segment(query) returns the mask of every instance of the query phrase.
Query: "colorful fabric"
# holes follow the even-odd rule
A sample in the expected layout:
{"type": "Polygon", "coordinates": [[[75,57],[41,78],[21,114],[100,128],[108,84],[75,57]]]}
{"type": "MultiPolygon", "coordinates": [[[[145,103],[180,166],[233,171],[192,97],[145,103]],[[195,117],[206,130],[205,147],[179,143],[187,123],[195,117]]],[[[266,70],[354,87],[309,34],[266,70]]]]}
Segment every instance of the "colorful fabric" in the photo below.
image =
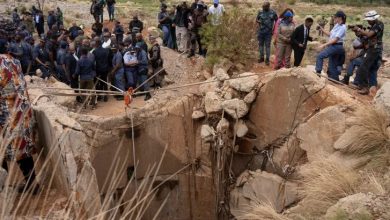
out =
{"type": "Polygon", "coordinates": [[[27,90],[26,83],[21,67],[20,62],[8,55],[1,54],[0,57],[0,139],[1,137],[0,148],[5,148],[5,155],[8,160],[14,159],[18,161],[32,155],[34,149],[33,126],[34,122],[33,114],[27,90]]]}

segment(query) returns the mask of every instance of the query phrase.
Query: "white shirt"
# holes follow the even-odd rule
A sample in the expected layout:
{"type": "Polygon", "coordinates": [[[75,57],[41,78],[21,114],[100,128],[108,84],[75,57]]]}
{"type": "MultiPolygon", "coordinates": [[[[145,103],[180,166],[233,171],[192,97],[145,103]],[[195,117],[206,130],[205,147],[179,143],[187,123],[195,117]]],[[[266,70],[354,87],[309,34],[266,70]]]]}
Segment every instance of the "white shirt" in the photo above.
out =
{"type": "Polygon", "coordinates": [[[217,7],[214,7],[214,5],[210,6],[208,10],[209,13],[212,17],[212,21],[210,22],[214,25],[218,25],[221,24],[220,18],[223,14],[225,10],[223,5],[219,3],[217,7]]]}

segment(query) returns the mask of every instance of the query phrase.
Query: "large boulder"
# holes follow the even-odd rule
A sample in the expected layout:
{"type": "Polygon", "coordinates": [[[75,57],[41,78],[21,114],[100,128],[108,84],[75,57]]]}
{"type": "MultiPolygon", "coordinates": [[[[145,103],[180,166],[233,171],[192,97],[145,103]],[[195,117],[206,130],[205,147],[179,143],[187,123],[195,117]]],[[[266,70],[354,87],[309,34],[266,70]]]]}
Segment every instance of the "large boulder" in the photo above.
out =
{"type": "Polygon", "coordinates": [[[255,171],[257,172],[248,171],[250,175],[244,172],[242,175],[243,179],[239,177],[239,186],[238,184],[231,194],[230,205],[232,212],[232,214],[236,216],[241,213],[247,209],[252,205],[257,204],[260,202],[269,203],[274,207],[277,212],[281,212],[286,207],[294,203],[298,200],[298,184],[288,181],[287,181],[280,177],[280,176],[262,171],[255,171]]]}
{"type": "Polygon", "coordinates": [[[236,133],[237,137],[243,137],[247,134],[249,130],[246,124],[243,120],[239,120],[236,125],[235,128],[236,133]]]}
{"type": "Polygon", "coordinates": [[[249,119],[254,125],[254,129],[253,133],[258,137],[257,148],[263,148],[272,143],[276,140],[288,136],[301,123],[306,121],[321,109],[337,104],[349,106],[356,103],[347,93],[340,89],[331,85],[326,85],[324,79],[319,77],[303,68],[296,68],[289,70],[282,70],[272,73],[266,75],[262,80],[263,85],[259,90],[256,100],[252,105],[249,115],[249,119]]]}
{"type": "Polygon", "coordinates": [[[230,78],[226,71],[224,69],[220,68],[218,69],[217,69],[216,73],[214,73],[216,78],[220,81],[222,81],[226,80],[230,78]]]}
{"type": "Polygon", "coordinates": [[[201,138],[206,141],[211,141],[216,134],[214,128],[210,127],[212,126],[206,125],[202,125],[201,130],[201,138]]]}
{"type": "Polygon", "coordinates": [[[326,108],[322,110],[311,118],[305,123],[300,125],[297,130],[296,133],[297,138],[300,140],[300,147],[307,152],[307,156],[310,162],[311,161],[315,160],[316,156],[320,153],[330,154],[334,152],[333,145],[346,130],[346,118],[345,109],[341,106],[332,106],[326,108]]]}
{"type": "Polygon", "coordinates": [[[374,100],[376,107],[377,107],[384,110],[390,115],[390,81],[388,81],[384,83],[381,88],[377,93],[374,99],[374,100]]]}
{"type": "Polygon", "coordinates": [[[230,86],[235,89],[242,92],[251,92],[259,83],[259,77],[257,74],[248,72],[247,73],[243,73],[237,76],[240,78],[234,79],[229,81],[230,86]]]}
{"type": "Polygon", "coordinates": [[[324,219],[328,220],[339,219],[365,219],[369,220],[380,219],[390,219],[390,211],[389,206],[390,202],[390,198],[386,196],[382,196],[376,195],[369,193],[368,194],[362,193],[351,195],[341,199],[334,205],[327,210],[326,214],[324,219]]]}
{"type": "Polygon", "coordinates": [[[222,106],[223,110],[235,119],[244,117],[247,113],[248,113],[249,109],[246,103],[242,100],[235,98],[236,99],[226,100],[222,102],[222,106]]]}
{"type": "Polygon", "coordinates": [[[205,109],[207,114],[216,113],[220,112],[222,109],[222,98],[215,92],[207,92],[205,98],[205,109]]]}

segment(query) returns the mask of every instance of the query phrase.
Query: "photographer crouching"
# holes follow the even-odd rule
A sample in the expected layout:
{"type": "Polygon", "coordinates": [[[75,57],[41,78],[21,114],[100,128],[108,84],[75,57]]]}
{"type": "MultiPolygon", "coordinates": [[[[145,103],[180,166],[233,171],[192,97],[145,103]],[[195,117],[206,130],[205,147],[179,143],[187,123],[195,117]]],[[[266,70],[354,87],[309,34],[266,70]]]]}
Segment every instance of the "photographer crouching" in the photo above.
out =
{"type": "Polygon", "coordinates": [[[370,11],[365,14],[364,20],[368,21],[369,26],[368,30],[364,30],[358,27],[354,27],[354,31],[362,36],[366,36],[368,48],[365,55],[363,57],[362,63],[359,67],[356,75],[359,89],[358,93],[364,95],[369,95],[369,79],[371,76],[371,74],[375,74],[381,66],[377,64],[382,61],[383,45],[383,41],[382,41],[384,30],[384,23],[377,19],[381,16],[375,11],[370,11]]]}

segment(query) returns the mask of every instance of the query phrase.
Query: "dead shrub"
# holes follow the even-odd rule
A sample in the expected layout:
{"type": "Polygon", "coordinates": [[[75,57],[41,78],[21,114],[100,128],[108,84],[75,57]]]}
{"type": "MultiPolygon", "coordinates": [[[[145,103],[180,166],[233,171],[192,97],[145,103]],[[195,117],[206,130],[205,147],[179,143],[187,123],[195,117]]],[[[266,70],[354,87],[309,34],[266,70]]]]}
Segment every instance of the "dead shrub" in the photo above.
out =
{"type": "Polygon", "coordinates": [[[256,219],[269,220],[288,220],[290,219],[286,217],[281,214],[277,213],[275,209],[271,204],[259,202],[254,205],[250,206],[249,206],[247,210],[243,211],[242,215],[237,216],[238,220],[256,219]]]}
{"type": "Polygon", "coordinates": [[[351,121],[351,125],[355,128],[355,132],[345,143],[345,144],[340,151],[345,154],[353,155],[359,157],[370,157],[370,164],[376,167],[387,167],[390,163],[390,131],[389,127],[390,123],[390,120],[388,116],[384,111],[372,108],[362,108],[357,111],[351,121]]]}
{"type": "Polygon", "coordinates": [[[360,178],[357,172],[340,161],[334,158],[330,158],[319,157],[317,160],[307,165],[302,171],[302,175],[303,177],[301,191],[304,196],[304,198],[301,203],[305,215],[311,217],[316,216],[320,216],[325,213],[328,208],[334,204],[340,199],[349,195],[355,194],[358,190],[360,178]]]}
{"type": "Polygon", "coordinates": [[[209,23],[204,26],[201,31],[202,38],[207,48],[207,54],[206,63],[211,66],[226,58],[235,63],[239,63],[248,64],[253,60],[255,51],[254,48],[257,48],[256,34],[257,26],[253,16],[242,12],[238,6],[224,16],[223,16],[221,25],[214,26],[209,23]]]}

